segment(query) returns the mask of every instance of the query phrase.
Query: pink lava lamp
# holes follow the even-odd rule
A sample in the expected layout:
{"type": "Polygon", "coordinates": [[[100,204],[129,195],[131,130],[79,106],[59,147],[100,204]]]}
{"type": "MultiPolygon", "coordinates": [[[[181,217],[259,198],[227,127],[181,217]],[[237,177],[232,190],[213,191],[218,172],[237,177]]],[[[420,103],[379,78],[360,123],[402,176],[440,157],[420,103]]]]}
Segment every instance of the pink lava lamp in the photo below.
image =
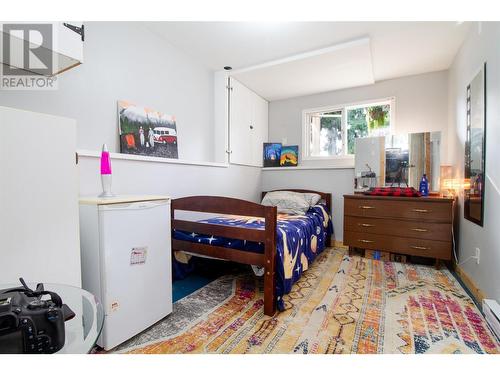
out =
{"type": "Polygon", "coordinates": [[[109,152],[106,144],[103,144],[101,156],[101,179],[103,192],[98,197],[114,197],[114,194],[111,192],[112,178],[111,164],[109,152]]]}

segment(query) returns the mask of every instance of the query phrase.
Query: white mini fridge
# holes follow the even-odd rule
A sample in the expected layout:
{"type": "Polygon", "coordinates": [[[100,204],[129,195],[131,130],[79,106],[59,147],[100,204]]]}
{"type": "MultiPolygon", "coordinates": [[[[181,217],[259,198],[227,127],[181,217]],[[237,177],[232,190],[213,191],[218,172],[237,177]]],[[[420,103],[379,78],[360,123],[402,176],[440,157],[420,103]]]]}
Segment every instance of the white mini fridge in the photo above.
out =
{"type": "Polygon", "coordinates": [[[97,344],[107,350],[111,349],[147,328],[172,312],[171,251],[170,198],[162,196],[138,196],[134,197],[98,198],[80,198],[80,229],[82,272],[82,287],[97,296],[103,305],[105,313],[104,329],[97,344]]]}

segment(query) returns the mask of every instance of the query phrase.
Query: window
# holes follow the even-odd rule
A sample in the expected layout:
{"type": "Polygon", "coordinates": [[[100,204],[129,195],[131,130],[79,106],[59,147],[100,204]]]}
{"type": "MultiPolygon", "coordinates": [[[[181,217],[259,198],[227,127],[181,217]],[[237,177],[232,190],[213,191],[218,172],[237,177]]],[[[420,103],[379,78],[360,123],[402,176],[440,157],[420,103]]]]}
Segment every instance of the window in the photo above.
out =
{"type": "Polygon", "coordinates": [[[388,99],[358,104],[333,107],[317,110],[308,110],[304,112],[304,137],[303,141],[304,159],[317,159],[336,158],[355,154],[355,139],[363,137],[385,136],[391,134],[393,123],[394,99],[388,99]]]}
{"type": "Polygon", "coordinates": [[[310,156],[324,156],[341,155],[343,149],[342,122],[343,110],[336,110],[322,113],[313,113],[310,117],[310,156]]]}

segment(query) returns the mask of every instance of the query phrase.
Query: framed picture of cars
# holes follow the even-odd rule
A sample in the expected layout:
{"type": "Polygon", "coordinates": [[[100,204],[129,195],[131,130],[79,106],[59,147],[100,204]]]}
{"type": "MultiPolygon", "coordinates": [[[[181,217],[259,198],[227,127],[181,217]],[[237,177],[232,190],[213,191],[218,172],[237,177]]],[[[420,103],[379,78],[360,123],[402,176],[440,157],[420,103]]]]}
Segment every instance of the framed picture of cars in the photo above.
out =
{"type": "Polygon", "coordinates": [[[118,119],[120,142],[120,153],[169,158],[178,158],[178,144],[176,120],[175,116],[165,114],[147,107],[139,106],[128,101],[120,100],[118,103],[118,119]]]}

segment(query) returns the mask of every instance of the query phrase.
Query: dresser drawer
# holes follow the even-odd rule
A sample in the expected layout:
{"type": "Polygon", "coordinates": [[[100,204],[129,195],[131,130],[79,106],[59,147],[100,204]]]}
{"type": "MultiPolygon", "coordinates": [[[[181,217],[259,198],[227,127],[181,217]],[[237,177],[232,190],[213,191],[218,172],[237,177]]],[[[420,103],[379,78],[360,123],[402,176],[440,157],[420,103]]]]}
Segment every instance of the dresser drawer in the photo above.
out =
{"type": "Polygon", "coordinates": [[[433,223],[422,221],[414,221],[377,218],[361,217],[345,216],[344,221],[344,227],[345,231],[389,235],[401,237],[405,237],[443,241],[451,241],[451,224],[447,223],[433,223]]]}
{"type": "Polygon", "coordinates": [[[344,245],[361,248],[377,250],[382,250],[411,255],[436,258],[446,260],[451,260],[451,242],[427,240],[423,239],[409,238],[368,233],[363,233],[348,231],[344,231],[344,245]]]}
{"type": "Polygon", "coordinates": [[[350,198],[346,197],[344,201],[344,210],[345,214],[351,216],[413,219],[423,221],[440,222],[451,223],[452,215],[450,203],[437,201],[435,202],[425,201],[421,201],[417,198],[403,200],[393,199],[370,199],[350,198]]]}

